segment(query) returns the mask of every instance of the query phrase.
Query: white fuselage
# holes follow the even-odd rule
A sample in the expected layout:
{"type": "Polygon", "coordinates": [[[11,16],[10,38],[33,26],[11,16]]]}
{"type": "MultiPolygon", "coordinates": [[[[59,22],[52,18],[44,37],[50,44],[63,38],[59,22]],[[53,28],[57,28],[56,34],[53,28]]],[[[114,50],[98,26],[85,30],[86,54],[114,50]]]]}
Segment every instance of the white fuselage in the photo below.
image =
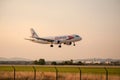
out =
{"type": "MultiPolygon", "coordinates": [[[[67,36],[62,36],[50,37],[46,37],[43,39],[47,39],[56,40],[52,43],[54,44],[59,44],[55,41],[61,41],[61,43],[66,43],[80,41],[81,39],[81,37],[75,37],[75,35],[65,35],[67,36]]],[[[51,44],[51,42],[46,41],[42,40],[39,40],[35,38],[31,38],[31,41],[38,43],[47,44],[51,44]]]]}

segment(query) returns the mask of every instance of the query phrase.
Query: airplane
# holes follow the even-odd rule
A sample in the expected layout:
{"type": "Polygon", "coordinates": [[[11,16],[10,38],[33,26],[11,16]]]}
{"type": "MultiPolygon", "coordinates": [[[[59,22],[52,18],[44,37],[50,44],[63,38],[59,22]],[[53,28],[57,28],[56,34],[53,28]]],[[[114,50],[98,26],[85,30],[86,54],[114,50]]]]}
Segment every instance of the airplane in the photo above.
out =
{"type": "Polygon", "coordinates": [[[27,38],[24,39],[27,40],[37,43],[48,44],[50,44],[50,47],[53,47],[53,44],[58,44],[59,46],[57,47],[61,48],[62,47],[61,44],[70,45],[73,43],[73,46],[75,46],[75,42],[82,40],[82,38],[78,35],[74,34],[70,35],[61,36],[47,37],[43,38],[39,37],[33,28],[30,29],[32,36],[31,35],[29,39],[27,38]]]}

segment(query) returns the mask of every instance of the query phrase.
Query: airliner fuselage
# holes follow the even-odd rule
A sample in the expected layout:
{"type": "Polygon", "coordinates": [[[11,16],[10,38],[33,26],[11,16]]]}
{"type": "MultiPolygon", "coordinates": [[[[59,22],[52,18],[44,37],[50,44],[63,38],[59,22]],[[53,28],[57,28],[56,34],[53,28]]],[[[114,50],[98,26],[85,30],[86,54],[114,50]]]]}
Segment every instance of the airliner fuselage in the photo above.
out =
{"type": "Polygon", "coordinates": [[[48,37],[42,38],[38,36],[34,30],[35,29],[31,29],[31,34],[32,34],[31,38],[25,40],[29,40],[36,43],[49,44],[51,44],[50,47],[53,47],[53,44],[59,44],[59,47],[61,47],[61,44],[71,45],[73,42],[74,47],[75,46],[75,42],[82,40],[82,38],[78,35],[74,34],[70,35],[60,36],[48,37]]]}

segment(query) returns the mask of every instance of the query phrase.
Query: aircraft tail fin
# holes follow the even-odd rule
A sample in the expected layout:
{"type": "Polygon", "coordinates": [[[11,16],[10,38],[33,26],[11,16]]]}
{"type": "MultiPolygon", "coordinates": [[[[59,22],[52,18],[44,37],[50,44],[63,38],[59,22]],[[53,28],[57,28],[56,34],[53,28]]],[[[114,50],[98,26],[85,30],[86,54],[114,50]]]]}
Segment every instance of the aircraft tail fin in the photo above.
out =
{"type": "Polygon", "coordinates": [[[39,38],[39,37],[33,28],[30,29],[32,36],[30,37],[35,38],[39,38]]]}

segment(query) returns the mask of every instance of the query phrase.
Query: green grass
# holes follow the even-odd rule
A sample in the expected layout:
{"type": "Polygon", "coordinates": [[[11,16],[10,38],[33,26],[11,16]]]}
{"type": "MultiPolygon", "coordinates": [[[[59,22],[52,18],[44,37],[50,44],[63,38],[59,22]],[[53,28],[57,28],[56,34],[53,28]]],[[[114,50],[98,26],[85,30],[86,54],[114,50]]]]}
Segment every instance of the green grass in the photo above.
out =
{"type": "MultiPolygon", "coordinates": [[[[65,72],[63,73],[68,72],[74,73],[72,72],[77,73],[79,73],[81,69],[82,74],[83,73],[93,73],[102,74],[100,73],[105,74],[105,70],[104,67],[84,67],[70,66],[56,66],[58,72],[65,72]]],[[[34,66],[36,70],[36,71],[45,72],[55,72],[56,71],[55,66],[34,66]]],[[[20,66],[22,65],[18,66],[19,65],[15,66],[14,66],[16,71],[28,71],[26,72],[30,71],[34,71],[33,66],[29,65],[31,66],[24,66],[26,65],[20,66]]],[[[120,75],[120,67],[107,67],[108,73],[111,74],[116,74],[120,75]]],[[[13,71],[14,70],[12,66],[0,66],[0,71],[13,71]]]]}

